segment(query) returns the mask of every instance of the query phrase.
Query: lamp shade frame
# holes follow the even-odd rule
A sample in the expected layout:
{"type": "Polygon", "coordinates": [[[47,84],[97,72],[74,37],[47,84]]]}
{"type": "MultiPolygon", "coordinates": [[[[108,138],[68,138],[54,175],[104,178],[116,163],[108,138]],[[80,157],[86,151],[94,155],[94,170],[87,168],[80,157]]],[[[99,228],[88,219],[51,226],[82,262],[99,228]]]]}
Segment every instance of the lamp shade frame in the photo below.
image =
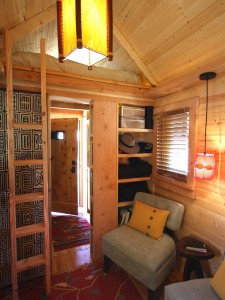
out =
{"type": "Polygon", "coordinates": [[[57,17],[58,39],[59,62],[64,62],[64,60],[68,59],[90,66],[107,57],[110,62],[113,56],[112,48],[113,46],[112,38],[113,40],[112,9],[112,0],[57,0],[57,17]],[[81,58],[84,51],[85,56],[81,58]],[[95,58],[95,54],[97,54],[97,58],[95,58]],[[83,51],[79,51],[83,49],[85,50],[83,51]]]}

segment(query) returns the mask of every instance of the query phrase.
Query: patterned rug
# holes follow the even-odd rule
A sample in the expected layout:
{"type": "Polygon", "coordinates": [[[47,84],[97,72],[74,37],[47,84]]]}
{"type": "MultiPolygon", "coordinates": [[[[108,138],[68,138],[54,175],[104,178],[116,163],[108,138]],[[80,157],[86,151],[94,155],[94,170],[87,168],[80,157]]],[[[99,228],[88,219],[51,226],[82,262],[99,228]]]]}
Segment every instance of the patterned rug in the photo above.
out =
{"type": "Polygon", "coordinates": [[[83,245],[90,243],[90,225],[86,219],[81,215],[65,215],[61,216],[52,216],[52,235],[54,250],[58,251],[83,245]]]}
{"type": "MultiPolygon", "coordinates": [[[[143,300],[143,299],[139,292],[125,271],[113,264],[112,265],[108,274],[104,275],[101,262],[97,264],[87,265],[72,272],[56,275],[52,277],[52,283],[51,294],[48,298],[45,294],[44,282],[43,278],[23,284],[24,286],[19,288],[19,298],[25,300],[33,299],[34,300],[75,300],[143,300]]],[[[4,293],[0,293],[0,299],[5,300],[10,299],[10,292],[5,291],[4,293]]]]}

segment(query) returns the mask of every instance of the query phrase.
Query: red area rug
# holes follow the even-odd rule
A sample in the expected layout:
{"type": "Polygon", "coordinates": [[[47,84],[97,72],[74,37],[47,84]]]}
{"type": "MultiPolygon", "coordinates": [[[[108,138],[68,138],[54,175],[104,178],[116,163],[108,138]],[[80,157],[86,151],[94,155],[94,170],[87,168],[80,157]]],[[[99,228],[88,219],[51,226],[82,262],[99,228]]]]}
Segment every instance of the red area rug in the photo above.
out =
{"type": "MultiPolygon", "coordinates": [[[[25,300],[31,299],[34,300],[75,300],[142,300],[142,297],[133,283],[125,271],[113,264],[112,265],[108,274],[104,275],[101,263],[84,266],[72,272],[56,275],[52,277],[52,284],[51,295],[47,297],[45,294],[44,279],[37,280],[27,283],[23,283],[24,287],[19,289],[19,298],[25,300]]],[[[9,299],[9,294],[5,293],[0,295],[0,299],[9,299]]]]}
{"type": "Polygon", "coordinates": [[[81,215],[69,215],[65,216],[52,216],[52,235],[54,250],[58,251],[83,245],[90,243],[90,225],[86,219],[81,215]]]}

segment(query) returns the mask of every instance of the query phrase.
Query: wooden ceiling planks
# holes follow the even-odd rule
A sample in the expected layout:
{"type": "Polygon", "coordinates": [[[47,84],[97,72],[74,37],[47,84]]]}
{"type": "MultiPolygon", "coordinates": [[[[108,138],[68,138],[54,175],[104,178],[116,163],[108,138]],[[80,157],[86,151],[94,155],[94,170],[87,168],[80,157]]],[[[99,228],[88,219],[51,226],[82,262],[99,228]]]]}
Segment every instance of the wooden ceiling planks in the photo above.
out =
{"type": "Polygon", "coordinates": [[[207,45],[207,36],[209,36],[211,48],[215,48],[214,38],[215,31],[211,34],[209,26],[213,27],[213,22],[217,23],[217,32],[220,25],[224,29],[223,14],[221,19],[217,16],[224,13],[225,5],[220,1],[206,0],[194,1],[157,1],[141,1],[137,8],[135,0],[132,1],[126,1],[123,6],[120,1],[114,1],[115,9],[117,13],[114,19],[115,22],[127,37],[129,44],[134,45],[134,49],[142,61],[160,82],[165,79],[175,75],[197,62],[202,60],[203,49],[205,52],[205,61],[208,57],[208,54],[211,49],[207,45]],[[211,25],[207,26],[210,21],[211,25]]]}
{"type": "Polygon", "coordinates": [[[154,74],[157,73],[157,74],[161,81],[167,78],[189,70],[195,66],[202,65],[205,61],[209,62],[217,57],[219,58],[220,54],[224,52],[224,46],[222,36],[225,36],[225,28],[223,28],[220,31],[218,27],[209,26],[208,30],[203,31],[198,31],[191,35],[184,41],[176,44],[176,47],[166,51],[160,57],[149,64],[154,74]],[[160,69],[157,67],[160,66],[160,69]]]}
{"type": "Polygon", "coordinates": [[[47,26],[47,30],[46,47],[46,52],[50,55],[57,57],[58,55],[57,31],[57,24],[56,20],[53,20],[53,21],[45,25],[46,28],[47,26]]]}
{"type": "Polygon", "coordinates": [[[129,43],[125,37],[118,28],[114,25],[114,33],[115,35],[118,39],[123,47],[130,55],[130,56],[136,64],[146,77],[152,86],[157,86],[157,82],[153,75],[151,71],[143,62],[138,55],[138,54],[134,49],[130,43],[129,43]]]}
{"type": "MultiPolygon", "coordinates": [[[[139,76],[141,83],[146,84],[147,80],[160,86],[171,79],[181,77],[183,82],[184,74],[189,74],[216,60],[220,61],[225,58],[225,45],[224,41],[225,31],[225,0],[153,0],[113,0],[114,29],[114,57],[112,62],[104,60],[95,66],[106,69],[126,71],[139,76]]],[[[1,0],[0,5],[0,49],[5,48],[4,35],[4,30],[10,28],[13,40],[13,52],[27,52],[36,53],[40,52],[39,42],[42,37],[46,39],[46,53],[57,57],[58,53],[56,13],[56,0],[1,0]]],[[[115,79],[113,71],[111,79],[115,79]]]]}
{"type": "MultiPolygon", "coordinates": [[[[190,17],[190,13],[186,12],[189,16],[187,20],[189,22],[182,24],[178,24],[176,21],[167,28],[168,33],[167,34],[160,43],[158,41],[158,46],[153,49],[149,49],[148,56],[146,62],[147,64],[156,59],[167,51],[174,48],[185,40],[191,35],[198,31],[206,24],[212,20],[214,20],[219,13],[224,13],[224,7],[220,8],[220,3],[219,5],[217,0],[215,4],[206,10],[200,12],[198,9],[199,15],[194,14],[194,18],[192,20],[190,17]],[[170,33],[173,32],[173,34],[170,33]]],[[[190,49],[190,43],[187,48],[190,49]]],[[[204,1],[205,4],[209,2],[204,1]]],[[[197,5],[192,5],[195,7],[197,5]]]]}
{"type": "MultiPolygon", "coordinates": [[[[207,13],[203,12],[194,22],[190,21],[185,27],[181,28],[180,33],[178,31],[178,35],[174,34],[168,41],[168,39],[163,43],[159,49],[155,49],[155,53],[149,52],[149,64],[147,60],[146,64],[152,69],[154,74],[160,78],[160,81],[184,71],[204,61],[210,60],[209,52],[215,49],[217,45],[221,45],[224,34],[224,14],[225,4],[222,8],[217,2],[217,5],[213,5],[213,9],[207,9],[207,13]],[[211,11],[214,16],[213,18],[211,15],[211,11]],[[218,38],[220,39],[220,43],[218,43],[218,38]],[[207,22],[211,19],[211,23],[207,22]]],[[[223,50],[220,47],[216,49],[217,54],[223,50]]],[[[211,52],[212,56],[216,56],[211,52]]]]}
{"type": "Polygon", "coordinates": [[[12,28],[18,24],[18,16],[15,15],[14,10],[14,5],[13,1],[3,0],[3,11],[5,14],[7,18],[7,22],[4,26],[4,30],[6,30],[12,28]]]}
{"type": "Polygon", "coordinates": [[[26,19],[27,13],[27,9],[26,2],[28,1],[24,0],[19,0],[21,1],[15,1],[11,2],[13,3],[13,8],[14,18],[16,21],[16,25],[22,23],[26,19]]]}
{"type": "Polygon", "coordinates": [[[114,34],[113,41],[113,62],[111,62],[106,59],[102,61],[95,65],[100,67],[118,70],[122,69],[136,74],[140,74],[140,70],[136,64],[134,63],[129,54],[121,45],[117,38],[116,38],[114,34]]]}
{"type": "MultiPolygon", "coordinates": [[[[33,16],[22,23],[18,24],[16,27],[11,29],[12,38],[13,42],[27,35],[34,30],[42,27],[43,25],[48,23],[54,19],[55,19],[55,11],[56,7],[54,5],[43,11],[36,16],[33,16]]],[[[0,48],[2,48],[5,46],[4,43],[4,35],[3,33],[0,37],[0,48]]],[[[31,48],[29,49],[31,50],[26,52],[33,52],[36,50],[31,48]]],[[[37,43],[36,39],[35,37],[33,43],[37,43]]],[[[39,46],[34,46],[37,47],[39,46]]]]}
{"type": "Polygon", "coordinates": [[[0,1],[0,31],[1,33],[5,31],[5,29],[9,27],[8,22],[7,16],[5,12],[5,9],[3,1],[0,1]]]}

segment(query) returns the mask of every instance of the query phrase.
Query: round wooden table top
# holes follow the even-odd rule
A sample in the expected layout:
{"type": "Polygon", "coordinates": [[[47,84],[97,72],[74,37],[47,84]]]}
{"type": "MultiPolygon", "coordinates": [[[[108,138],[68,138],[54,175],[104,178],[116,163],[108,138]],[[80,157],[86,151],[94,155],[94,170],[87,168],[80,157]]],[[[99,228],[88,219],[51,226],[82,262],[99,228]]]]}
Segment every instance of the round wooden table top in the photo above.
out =
{"type": "Polygon", "coordinates": [[[197,239],[189,236],[187,236],[178,241],[177,246],[177,250],[180,255],[181,256],[189,259],[193,259],[206,260],[214,257],[215,255],[211,248],[207,245],[204,243],[206,247],[206,252],[203,252],[191,250],[186,249],[186,241],[189,240],[194,240],[198,241],[197,239]]]}

